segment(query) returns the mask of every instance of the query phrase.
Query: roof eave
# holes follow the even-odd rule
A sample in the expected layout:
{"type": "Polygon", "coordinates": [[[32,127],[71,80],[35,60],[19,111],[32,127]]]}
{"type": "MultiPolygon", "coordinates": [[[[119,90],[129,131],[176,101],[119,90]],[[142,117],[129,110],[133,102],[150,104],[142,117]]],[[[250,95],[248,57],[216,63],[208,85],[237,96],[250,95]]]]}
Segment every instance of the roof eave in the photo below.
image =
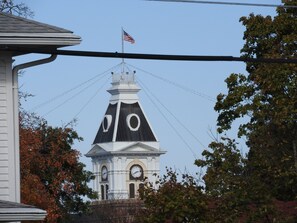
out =
{"type": "Polygon", "coordinates": [[[158,156],[166,153],[166,151],[161,150],[159,151],[119,151],[111,152],[112,155],[138,155],[136,156],[140,155],[144,155],[142,156],[149,155],[158,155],[158,156]]]}
{"type": "Polygon", "coordinates": [[[105,152],[107,153],[96,153],[88,154],[90,153],[85,154],[85,156],[90,158],[97,157],[107,157],[113,155],[109,152],[105,152]]]}
{"type": "Polygon", "coordinates": [[[36,220],[44,220],[47,214],[47,212],[43,210],[32,207],[27,207],[29,208],[1,208],[0,211],[0,222],[15,221],[36,220]]]}
{"type": "Polygon", "coordinates": [[[48,46],[71,46],[80,44],[81,40],[82,39],[78,36],[72,35],[71,36],[67,35],[47,36],[18,36],[6,36],[0,35],[0,45],[21,46],[27,45],[36,46],[41,46],[39,45],[48,46]]]}
{"type": "Polygon", "coordinates": [[[85,154],[86,157],[91,157],[89,158],[98,157],[115,156],[119,155],[124,156],[158,156],[162,155],[166,153],[167,152],[162,150],[160,151],[144,151],[119,151],[104,153],[99,153],[85,154]]]}
{"type": "MultiPolygon", "coordinates": [[[[0,45],[1,49],[5,50],[5,48],[25,49],[29,49],[33,50],[35,48],[39,49],[42,48],[49,48],[56,49],[61,47],[77,45],[81,43],[81,37],[78,36],[71,33],[0,33],[0,45]]],[[[18,55],[18,53],[15,54],[18,55]]]]}
{"type": "Polygon", "coordinates": [[[41,221],[45,219],[46,215],[47,214],[36,214],[28,213],[18,214],[14,213],[8,214],[4,213],[3,215],[1,212],[0,217],[0,222],[6,222],[23,221],[41,221]]]}

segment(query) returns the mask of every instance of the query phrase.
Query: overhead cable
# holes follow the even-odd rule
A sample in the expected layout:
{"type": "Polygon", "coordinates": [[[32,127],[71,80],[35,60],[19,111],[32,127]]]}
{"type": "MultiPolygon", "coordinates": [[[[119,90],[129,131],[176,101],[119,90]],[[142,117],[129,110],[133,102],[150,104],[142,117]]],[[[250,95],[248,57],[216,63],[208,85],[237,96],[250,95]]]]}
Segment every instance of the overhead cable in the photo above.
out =
{"type": "MultiPolygon", "coordinates": [[[[97,78],[102,79],[102,75],[103,77],[107,75],[109,71],[116,68],[121,65],[119,64],[101,73],[96,75],[89,79],[61,93],[36,106],[29,110],[32,112],[37,110],[61,98],[65,96],[71,92],[76,90],[83,86],[92,81],[92,83],[96,82],[99,80],[96,80],[97,78]]],[[[90,84],[92,85],[94,84],[90,84]]]]}
{"type": "Polygon", "coordinates": [[[97,90],[89,99],[81,108],[75,115],[73,119],[72,120],[78,119],[77,118],[79,115],[87,106],[95,97],[102,89],[107,83],[111,78],[110,76],[109,78],[105,80],[105,81],[97,90]]]}
{"type": "Polygon", "coordinates": [[[146,74],[148,74],[153,77],[157,79],[161,80],[166,83],[181,89],[185,91],[193,94],[203,98],[207,100],[212,102],[216,102],[216,100],[210,96],[203,93],[197,91],[188,87],[167,79],[163,77],[161,77],[150,72],[144,70],[133,65],[129,64],[128,65],[130,66],[145,73],[146,74]]]}
{"type": "Polygon", "coordinates": [[[297,6],[295,5],[281,5],[271,4],[253,3],[247,3],[229,2],[208,1],[192,0],[145,0],[147,1],[151,1],[166,2],[183,3],[189,3],[206,4],[224,5],[242,6],[246,6],[261,7],[272,7],[277,8],[275,7],[284,8],[297,8],[297,6]]]}
{"type": "Polygon", "coordinates": [[[5,47],[6,48],[0,48],[0,50],[27,53],[49,54],[69,56],[97,57],[112,58],[140,59],[151,60],[163,60],[186,61],[230,61],[247,62],[270,63],[297,63],[297,58],[250,58],[244,57],[222,56],[212,56],[190,55],[183,55],[149,54],[129,53],[107,52],[85,51],[64,50],[42,49],[29,49],[5,47]]]}
{"type": "Polygon", "coordinates": [[[148,92],[150,92],[151,93],[145,85],[141,82],[139,83],[142,88],[142,89],[147,96],[151,102],[160,113],[166,121],[168,124],[174,131],[177,135],[183,142],[191,152],[194,158],[197,159],[197,157],[195,153],[191,147],[183,137],[178,131],[175,127],[169,120],[167,117],[157,105],[153,99],[150,96],[148,92]]]}
{"type": "Polygon", "coordinates": [[[107,73],[102,76],[101,77],[101,78],[89,84],[81,90],[75,94],[71,96],[58,105],[56,106],[52,109],[46,113],[42,115],[43,117],[46,116],[62,106],[63,106],[68,102],[78,96],[83,92],[87,90],[89,88],[95,84],[101,79],[107,75],[107,73]]]}
{"type": "MultiPolygon", "coordinates": [[[[160,101],[158,97],[157,97],[150,91],[151,94],[154,98],[168,113],[176,120],[178,124],[182,126],[198,143],[204,148],[206,148],[204,144],[192,133],[193,132],[189,130],[175,115],[160,101]]],[[[141,82],[142,86],[144,86],[143,82],[141,82]]],[[[147,86],[146,89],[148,89],[147,86]]]]}

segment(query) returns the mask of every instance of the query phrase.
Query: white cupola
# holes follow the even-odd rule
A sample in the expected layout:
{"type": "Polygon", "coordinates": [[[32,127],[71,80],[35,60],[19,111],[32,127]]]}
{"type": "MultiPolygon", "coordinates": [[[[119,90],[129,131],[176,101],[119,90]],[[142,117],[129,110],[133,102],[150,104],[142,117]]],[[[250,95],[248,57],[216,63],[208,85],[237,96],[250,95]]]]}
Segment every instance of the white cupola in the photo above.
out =
{"type": "Polygon", "coordinates": [[[99,193],[99,200],[114,199],[124,199],[137,197],[139,188],[143,185],[144,179],[153,183],[160,171],[159,162],[159,157],[166,152],[161,150],[159,143],[141,107],[137,93],[141,90],[135,82],[135,72],[122,72],[119,74],[112,74],[112,86],[108,91],[111,95],[107,110],[100,125],[91,149],[85,156],[92,158],[93,170],[95,176],[94,189],[99,193]]]}

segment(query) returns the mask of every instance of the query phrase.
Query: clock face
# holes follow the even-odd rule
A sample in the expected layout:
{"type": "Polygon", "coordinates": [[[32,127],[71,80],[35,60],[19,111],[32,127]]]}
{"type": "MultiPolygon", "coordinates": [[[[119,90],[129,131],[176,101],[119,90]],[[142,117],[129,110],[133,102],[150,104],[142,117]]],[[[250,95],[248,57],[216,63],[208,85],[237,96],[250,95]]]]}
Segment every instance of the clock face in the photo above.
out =
{"type": "Polygon", "coordinates": [[[102,180],[107,180],[108,175],[108,171],[106,166],[103,166],[101,172],[102,180]]]}
{"type": "Polygon", "coordinates": [[[130,170],[130,172],[132,179],[139,179],[143,178],[143,170],[141,166],[139,165],[133,165],[130,170]]]}

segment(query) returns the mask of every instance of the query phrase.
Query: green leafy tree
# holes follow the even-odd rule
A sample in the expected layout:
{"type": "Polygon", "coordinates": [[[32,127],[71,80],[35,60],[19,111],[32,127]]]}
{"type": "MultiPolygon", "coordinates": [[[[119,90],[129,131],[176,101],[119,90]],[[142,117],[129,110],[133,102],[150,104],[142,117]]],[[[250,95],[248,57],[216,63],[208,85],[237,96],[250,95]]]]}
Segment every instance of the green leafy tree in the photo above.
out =
{"type": "MultiPolygon", "coordinates": [[[[194,190],[200,191],[193,200],[198,199],[197,203],[191,208],[206,211],[201,214],[202,218],[198,220],[194,218],[193,222],[239,222],[296,222],[297,218],[296,208],[297,202],[297,64],[278,64],[256,63],[248,62],[246,68],[248,75],[232,73],[226,80],[228,93],[218,95],[215,109],[218,113],[218,132],[227,135],[228,131],[235,128],[239,120],[238,137],[245,137],[247,146],[249,150],[245,157],[240,153],[234,140],[224,137],[211,143],[208,150],[203,151],[204,159],[196,160],[197,166],[206,168],[206,173],[203,179],[205,184],[203,189],[198,185],[193,186],[194,190]],[[291,204],[292,211],[287,210],[291,204]],[[198,200],[206,204],[207,208],[203,205],[198,200]]],[[[240,20],[246,28],[244,35],[245,43],[241,51],[242,57],[251,58],[297,58],[297,10],[293,8],[278,8],[276,17],[250,14],[247,18],[243,16],[240,20]]],[[[145,189],[144,198],[148,222],[187,222],[183,219],[171,218],[175,212],[180,213],[182,209],[178,204],[185,202],[180,194],[184,187],[182,183],[177,182],[175,172],[168,172],[161,182],[159,190],[149,187],[145,189]]],[[[297,5],[297,0],[284,0],[284,5],[297,5]]],[[[186,216],[193,216],[190,210],[186,216]]]]}
{"type": "Polygon", "coordinates": [[[182,174],[180,181],[177,173],[171,169],[167,169],[167,173],[154,184],[148,183],[140,190],[141,198],[144,202],[145,208],[141,214],[141,222],[154,223],[177,223],[182,222],[186,223],[203,222],[208,222],[206,214],[207,205],[204,193],[201,186],[199,186],[195,178],[187,174],[182,174]]]}
{"type": "MultiPolygon", "coordinates": [[[[259,177],[259,181],[263,182],[263,187],[268,186],[271,197],[281,200],[291,200],[296,199],[297,193],[297,154],[296,150],[297,140],[297,64],[281,64],[247,63],[247,70],[249,74],[246,76],[242,74],[231,74],[226,80],[228,91],[227,95],[220,94],[215,109],[219,114],[218,121],[219,131],[222,132],[230,129],[234,121],[242,117],[248,117],[247,121],[242,123],[239,128],[238,135],[247,137],[247,144],[250,150],[248,154],[248,168],[251,174],[259,177]]],[[[244,38],[246,42],[242,50],[243,57],[252,58],[296,58],[297,54],[297,10],[291,8],[285,9],[280,7],[275,18],[261,16],[252,14],[248,17],[242,17],[241,20],[246,27],[244,38]]],[[[286,4],[297,4],[296,0],[285,1],[286,4]]]]}
{"type": "MultiPolygon", "coordinates": [[[[245,221],[274,222],[295,222],[294,217],[290,216],[286,218],[282,208],[276,207],[277,202],[297,202],[297,154],[296,150],[297,140],[297,64],[278,64],[256,63],[248,62],[246,68],[248,75],[232,73],[226,80],[228,93],[218,95],[215,110],[219,113],[217,121],[219,134],[235,128],[234,121],[241,120],[238,130],[238,136],[246,138],[249,150],[246,160],[242,158],[231,139],[223,139],[224,143],[214,142],[210,144],[211,151],[204,151],[205,160],[196,161],[197,165],[207,167],[207,171],[205,176],[206,192],[218,202],[216,207],[222,208],[221,201],[225,201],[224,213],[214,212],[226,222],[230,222],[227,215],[231,216],[233,220],[241,216],[245,221]],[[232,209],[239,210],[239,215],[232,217],[232,209]]],[[[297,58],[297,10],[290,8],[277,8],[277,15],[273,18],[269,16],[265,17],[252,14],[247,17],[242,17],[240,20],[246,28],[244,35],[245,44],[241,51],[244,58],[297,58]]],[[[297,0],[283,1],[288,5],[297,5],[297,0]]]]}
{"type": "Polygon", "coordinates": [[[210,203],[209,208],[209,215],[212,222],[236,222],[246,211],[246,202],[248,182],[245,175],[245,160],[238,149],[237,149],[235,141],[224,137],[219,141],[214,141],[209,146],[210,150],[204,150],[202,154],[205,159],[199,159],[195,161],[195,164],[200,167],[206,167],[206,173],[203,178],[205,185],[205,192],[210,203]]]}

